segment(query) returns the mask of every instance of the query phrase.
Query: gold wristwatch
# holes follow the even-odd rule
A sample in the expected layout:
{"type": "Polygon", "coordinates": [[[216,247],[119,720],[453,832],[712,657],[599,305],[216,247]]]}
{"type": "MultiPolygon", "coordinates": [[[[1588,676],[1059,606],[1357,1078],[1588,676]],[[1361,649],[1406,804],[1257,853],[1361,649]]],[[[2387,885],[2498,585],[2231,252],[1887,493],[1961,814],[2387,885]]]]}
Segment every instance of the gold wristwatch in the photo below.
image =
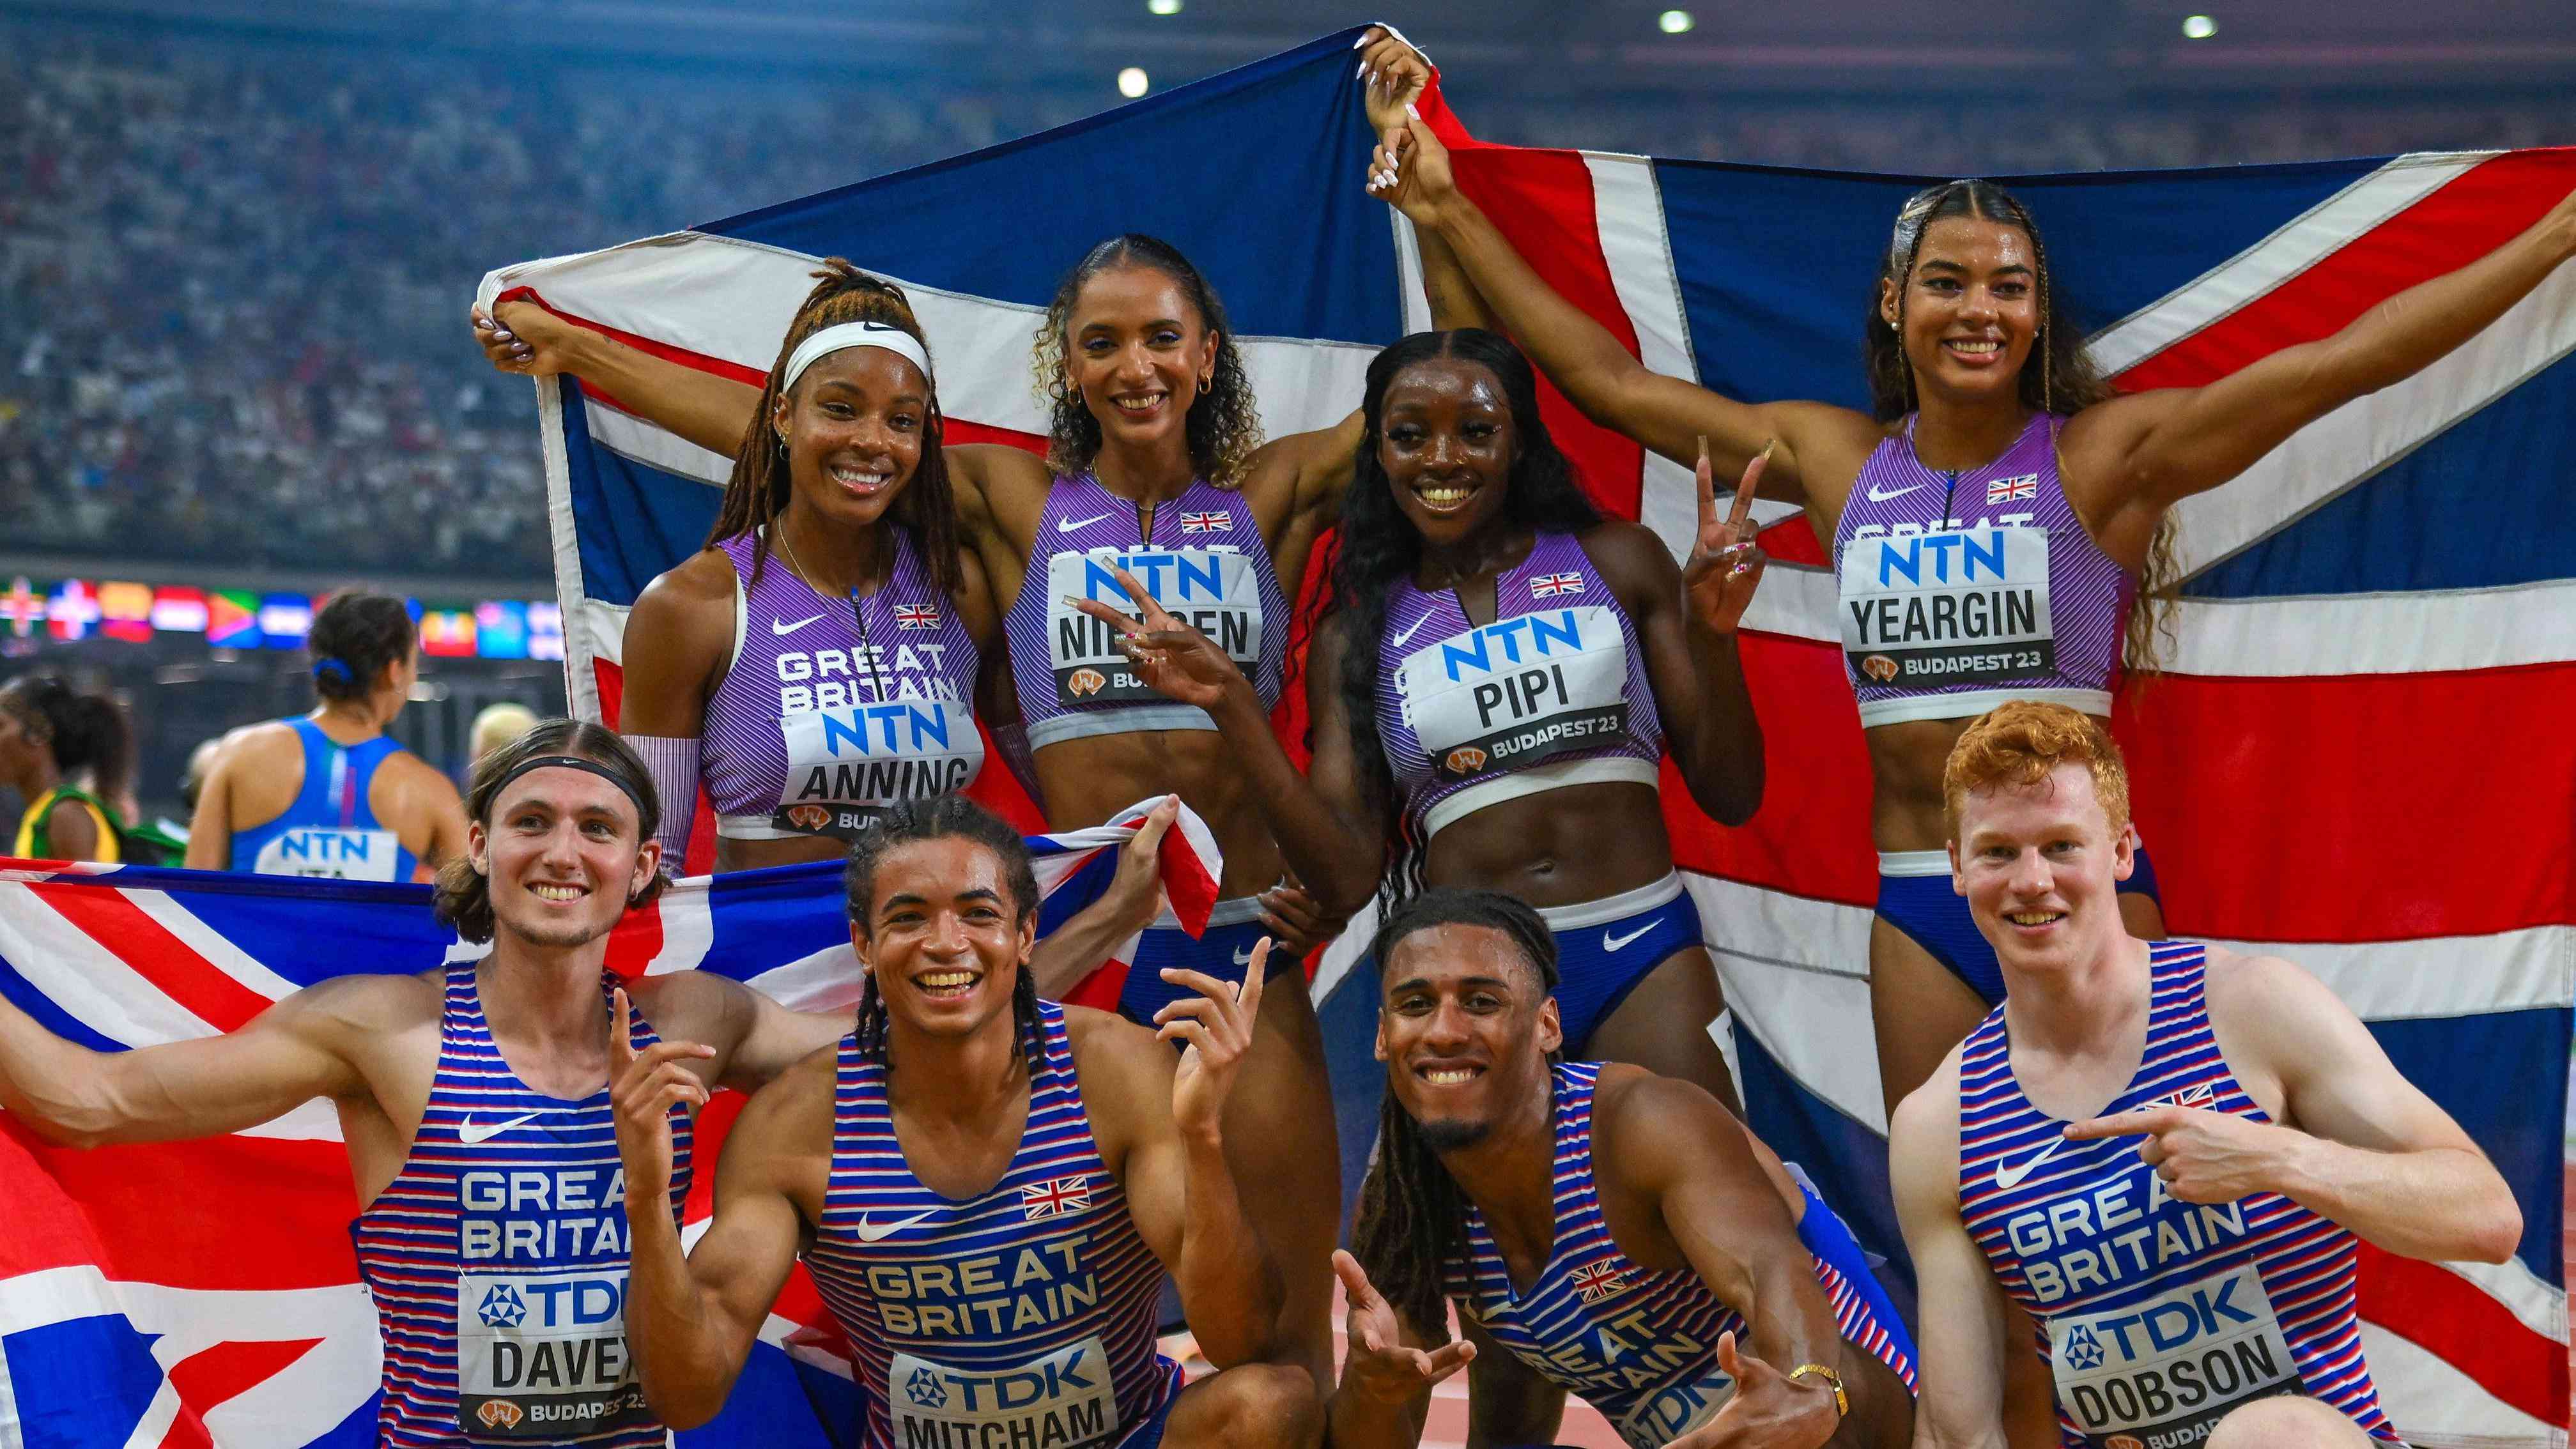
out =
{"type": "Polygon", "coordinates": [[[1832,1368],[1820,1363],[1807,1363],[1797,1367],[1787,1376],[1792,1382],[1812,1375],[1824,1381],[1832,1390],[1839,1417],[1847,1417],[1849,1410],[1848,1395],[1839,1374],[1832,1368]]]}

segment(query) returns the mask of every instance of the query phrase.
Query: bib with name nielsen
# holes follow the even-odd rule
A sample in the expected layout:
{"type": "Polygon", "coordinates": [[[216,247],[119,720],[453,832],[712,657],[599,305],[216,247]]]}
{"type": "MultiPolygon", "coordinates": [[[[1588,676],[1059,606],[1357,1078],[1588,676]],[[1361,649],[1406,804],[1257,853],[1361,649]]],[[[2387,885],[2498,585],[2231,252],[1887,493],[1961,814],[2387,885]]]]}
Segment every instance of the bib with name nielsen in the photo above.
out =
{"type": "Polygon", "coordinates": [[[1162,700],[1137,674],[1118,647],[1118,631],[1074,607],[1068,599],[1101,601],[1134,618],[1139,612],[1115,572],[1122,569],[1138,580],[1161,607],[1211,640],[1248,676],[1261,664],[1265,615],[1260,580],[1252,559],[1233,546],[1161,548],[1139,546],[1053,553],[1047,565],[1049,663],[1059,708],[1162,700]]]}

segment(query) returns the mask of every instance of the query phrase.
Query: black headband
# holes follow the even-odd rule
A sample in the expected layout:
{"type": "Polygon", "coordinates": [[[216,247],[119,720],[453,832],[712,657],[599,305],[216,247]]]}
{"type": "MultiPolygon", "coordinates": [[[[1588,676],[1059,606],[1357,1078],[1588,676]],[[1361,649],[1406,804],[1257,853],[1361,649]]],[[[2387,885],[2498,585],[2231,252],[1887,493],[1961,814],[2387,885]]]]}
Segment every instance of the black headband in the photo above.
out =
{"type": "Polygon", "coordinates": [[[612,783],[624,793],[636,807],[640,821],[657,813],[649,808],[634,785],[598,762],[587,758],[569,755],[543,755],[525,760],[510,770],[493,788],[491,799],[496,800],[512,781],[532,771],[547,768],[569,768],[593,774],[612,783]]]}

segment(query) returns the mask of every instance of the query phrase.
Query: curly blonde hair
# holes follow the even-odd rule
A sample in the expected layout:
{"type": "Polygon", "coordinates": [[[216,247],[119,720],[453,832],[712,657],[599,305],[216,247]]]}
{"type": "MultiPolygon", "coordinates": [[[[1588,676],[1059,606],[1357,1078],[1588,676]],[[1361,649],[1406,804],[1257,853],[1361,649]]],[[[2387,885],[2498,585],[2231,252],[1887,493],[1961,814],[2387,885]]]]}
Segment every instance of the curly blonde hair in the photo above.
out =
{"type": "Polygon", "coordinates": [[[2061,764],[2085,765],[2114,834],[2125,831],[2131,820],[2129,780],[2121,750],[2105,728],[2093,717],[2059,704],[2018,700],[2007,702],[1973,720],[1954,745],[1945,765],[1943,783],[1946,822],[1952,838],[1957,838],[1966,797],[1973,791],[2038,784],[2061,764]]]}
{"type": "Polygon", "coordinates": [[[1148,235],[1129,233],[1096,244],[1062,280],[1032,341],[1032,369],[1039,398],[1051,415],[1047,464],[1060,475],[1076,475],[1091,467],[1103,443],[1102,427],[1069,377],[1067,355],[1072,344],[1068,331],[1075,304],[1085,284],[1102,273],[1126,267],[1159,271],[1177,283],[1199,313],[1202,325],[1217,338],[1215,367],[1200,395],[1183,400],[1186,437],[1193,466],[1200,477],[1221,488],[1239,487],[1249,457],[1264,441],[1250,382],[1223,307],[1202,274],[1175,246],[1148,235]]]}

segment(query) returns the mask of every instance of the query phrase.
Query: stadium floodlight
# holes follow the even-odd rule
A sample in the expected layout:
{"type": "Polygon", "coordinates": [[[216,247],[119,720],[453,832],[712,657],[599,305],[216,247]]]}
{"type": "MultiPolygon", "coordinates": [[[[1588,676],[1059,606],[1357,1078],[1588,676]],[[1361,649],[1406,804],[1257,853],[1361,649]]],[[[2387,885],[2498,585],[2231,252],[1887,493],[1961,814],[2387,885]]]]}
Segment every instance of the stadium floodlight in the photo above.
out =
{"type": "Polygon", "coordinates": [[[1121,95],[1130,99],[1139,98],[1146,94],[1150,84],[1147,72],[1140,67],[1131,66],[1121,70],[1117,77],[1117,87],[1121,95]]]}
{"type": "Polygon", "coordinates": [[[2217,25],[2211,16],[2204,14],[2195,14],[2185,18],[2182,23],[2182,32],[2186,38],[2197,40],[2208,39],[2216,33],[2217,25]]]}
{"type": "Polygon", "coordinates": [[[1147,8],[1150,14],[1157,16],[1170,16],[1179,13],[1183,8],[1183,0],[1147,0],[1147,8]]]}
{"type": "Polygon", "coordinates": [[[1662,11],[1657,20],[1661,31],[1666,34],[1678,35],[1692,30],[1695,25],[1695,18],[1689,11],[1677,9],[1662,11]]]}

